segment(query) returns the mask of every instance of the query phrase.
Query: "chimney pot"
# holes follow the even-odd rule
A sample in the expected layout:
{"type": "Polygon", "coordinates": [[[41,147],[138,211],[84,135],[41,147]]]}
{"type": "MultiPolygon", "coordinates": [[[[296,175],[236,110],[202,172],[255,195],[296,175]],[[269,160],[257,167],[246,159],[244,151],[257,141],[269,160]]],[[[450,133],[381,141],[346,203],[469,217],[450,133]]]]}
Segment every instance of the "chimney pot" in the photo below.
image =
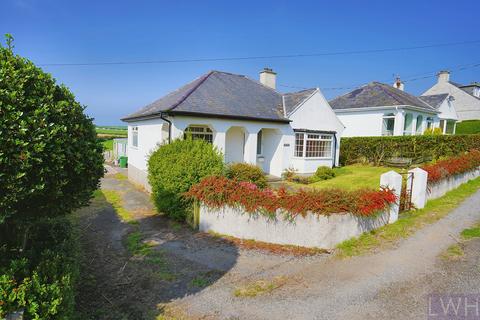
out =
{"type": "Polygon", "coordinates": [[[440,70],[437,75],[438,79],[438,83],[448,82],[449,80],[450,72],[446,70],[440,70]]]}
{"type": "Polygon", "coordinates": [[[276,88],[276,73],[270,68],[264,68],[260,73],[260,83],[275,90],[276,88]]]}
{"type": "Polygon", "coordinates": [[[400,77],[397,77],[393,85],[396,89],[398,89],[402,91],[404,91],[404,84],[401,80],[400,77]]]}

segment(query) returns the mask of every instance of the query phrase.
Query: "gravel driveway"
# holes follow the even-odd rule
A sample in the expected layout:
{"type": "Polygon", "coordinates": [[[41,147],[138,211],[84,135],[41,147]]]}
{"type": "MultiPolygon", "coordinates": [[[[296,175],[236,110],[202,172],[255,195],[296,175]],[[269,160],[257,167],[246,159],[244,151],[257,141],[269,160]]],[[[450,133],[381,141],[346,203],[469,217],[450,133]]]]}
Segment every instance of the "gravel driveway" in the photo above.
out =
{"type": "Polygon", "coordinates": [[[480,269],[478,265],[480,254],[480,242],[476,240],[467,242],[465,258],[454,262],[445,262],[438,257],[449,245],[453,244],[460,231],[480,220],[480,190],[465,201],[445,218],[424,228],[392,249],[370,255],[341,260],[334,256],[325,254],[307,257],[296,257],[242,249],[226,242],[193,232],[184,226],[180,228],[161,216],[152,215],[153,208],[146,194],[138,190],[127,181],[115,179],[110,173],[102,182],[102,188],[121,191],[125,206],[134,212],[144,239],[157,243],[156,249],[168,260],[169,272],[175,273],[175,279],[167,281],[154,276],[159,271],[142,261],[135,261],[125,249],[125,238],[134,227],[120,222],[111,206],[95,204],[81,216],[81,223],[84,227],[83,241],[86,248],[92,248],[86,258],[89,277],[93,278],[91,286],[85,286],[80,298],[80,308],[87,319],[154,319],[164,305],[173,310],[179,310],[181,317],[200,319],[416,319],[426,319],[426,295],[432,292],[452,292],[476,293],[480,287],[480,269]],[[238,297],[233,294],[235,290],[258,280],[270,281],[279,277],[283,279],[280,287],[266,294],[253,297],[238,297]],[[205,280],[199,285],[192,285],[200,275],[205,280]],[[94,312],[89,309],[102,309],[103,313],[94,312]]]}

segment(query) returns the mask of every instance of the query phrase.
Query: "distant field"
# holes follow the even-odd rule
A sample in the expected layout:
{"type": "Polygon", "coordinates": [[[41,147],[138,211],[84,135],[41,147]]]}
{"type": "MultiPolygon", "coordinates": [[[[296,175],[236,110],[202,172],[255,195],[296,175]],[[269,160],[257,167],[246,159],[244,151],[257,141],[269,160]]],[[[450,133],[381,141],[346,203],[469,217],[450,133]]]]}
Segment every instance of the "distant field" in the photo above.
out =
{"type": "Polygon", "coordinates": [[[119,126],[97,126],[96,129],[98,135],[105,135],[122,137],[126,137],[127,135],[127,127],[119,126]]]}
{"type": "Polygon", "coordinates": [[[112,150],[113,148],[113,139],[116,138],[126,138],[127,136],[127,126],[96,126],[96,128],[97,136],[102,143],[104,147],[104,150],[112,150]]]}
{"type": "Polygon", "coordinates": [[[479,134],[480,132],[480,120],[467,120],[469,121],[465,121],[458,123],[457,122],[456,130],[456,134],[479,134]]]}

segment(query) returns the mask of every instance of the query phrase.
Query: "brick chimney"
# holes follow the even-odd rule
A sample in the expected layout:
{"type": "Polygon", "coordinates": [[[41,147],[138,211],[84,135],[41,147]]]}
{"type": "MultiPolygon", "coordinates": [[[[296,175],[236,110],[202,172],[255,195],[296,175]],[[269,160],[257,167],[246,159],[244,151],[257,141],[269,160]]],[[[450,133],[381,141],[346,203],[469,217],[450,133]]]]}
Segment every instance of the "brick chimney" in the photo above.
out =
{"type": "Polygon", "coordinates": [[[449,80],[450,72],[446,70],[440,70],[437,75],[438,79],[438,83],[442,83],[450,81],[449,80]]]}
{"type": "Polygon", "coordinates": [[[393,87],[402,91],[404,91],[404,84],[401,80],[400,77],[397,77],[393,85],[393,87]]]}
{"type": "Polygon", "coordinates": [[[276,74],[272,69],[268,68],[264,68],[260,73],[260,83],[275,90],[276,88],[276,74]]]}

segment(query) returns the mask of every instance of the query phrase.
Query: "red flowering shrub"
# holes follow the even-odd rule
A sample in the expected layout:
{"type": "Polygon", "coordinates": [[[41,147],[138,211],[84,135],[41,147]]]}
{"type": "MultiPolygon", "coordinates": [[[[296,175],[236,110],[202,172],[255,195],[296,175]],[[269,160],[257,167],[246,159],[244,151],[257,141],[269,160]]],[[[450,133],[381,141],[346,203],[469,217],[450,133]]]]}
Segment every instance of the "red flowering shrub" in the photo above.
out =
{"type": "Polygon", "coordinates": [[[436,163],[422,167],[422,169],[428,172],[428,183],[434,183],[445,178],[477,169],[480,165],[480,150],[471,150],[471,151],[462,155],[455,157],[443,160],[437,161],[436,163]]]}
{"type": "Polygon", "coordinates": [[[240,182],[223,177],[211,176],[204,179],[199,183],[191,187],[186,196],[201,201],[208,207],[215,208],[226,206],[243,208],[247,213],[259,213],[271,216],[275,215],[278,209],[284,212],[288,218],[293,219],[298,215],[304,216],[309,212],[320,215],[328,215],[349,212],[358,216],[369,216],[385,209],[397,200],[395,195],[390,189],[382,189],[378,191],[365,189],[366,190],[348,191],[339,189],[317,190],[306,190],[302,189],[295,193],[290,193],[282,188],[277,191],[269,189],[259,189],[255,184],[247,182],[240,182]]]}

